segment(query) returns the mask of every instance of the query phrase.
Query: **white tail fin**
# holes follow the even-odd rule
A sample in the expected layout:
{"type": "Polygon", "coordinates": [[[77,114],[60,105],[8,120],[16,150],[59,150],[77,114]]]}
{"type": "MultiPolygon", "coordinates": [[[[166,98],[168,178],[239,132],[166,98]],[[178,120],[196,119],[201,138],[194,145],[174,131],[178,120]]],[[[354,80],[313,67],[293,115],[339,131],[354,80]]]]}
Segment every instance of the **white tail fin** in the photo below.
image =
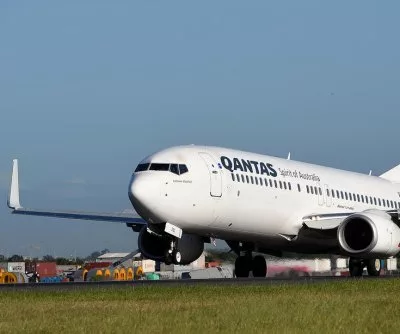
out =
{"type": "Polygon", "coordinates": [[[381,175],[380,177],[390,181],[394,183],[400,183],[400,165],[397,166],[381,175]]]}
{"type": "Polygon", "coordinates": [[[19,186],[18,165],[18,160],[14,158],[13,162],[13,166],[11,182],[10,191],[8,201],[7,203],[9,208],[17,210],[22,208],[20,204],[19,191],[19,186]]]}

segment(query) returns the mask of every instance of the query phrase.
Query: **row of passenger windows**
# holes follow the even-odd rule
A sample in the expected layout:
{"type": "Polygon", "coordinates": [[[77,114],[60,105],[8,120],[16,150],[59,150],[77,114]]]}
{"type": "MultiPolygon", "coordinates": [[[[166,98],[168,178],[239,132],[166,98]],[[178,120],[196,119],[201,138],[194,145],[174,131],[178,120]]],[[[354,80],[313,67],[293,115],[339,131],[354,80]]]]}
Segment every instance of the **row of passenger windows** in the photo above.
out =
{"type": "MultiPolygon", "coordinates": [[[[336,190],[332,190],[326,189],[326,195],[329,197],[341,199],[351,201],[375,205],[395,209],[400,209],[400,202],[363,195],[336,190]]],[[[232,173],[231,175],[233,182],[239,182],[253,184],[262,186],[273,187],[286,190],[292,190],[292,185],[290,182],[274,180],[260,177],[232,173]]],[[[312,186],[306,185],[306,190],[308,194],[318,195],[322,196],[323,192],[321,188],[316,186],[312,186]]],[[[298,192],[301,192],[301,188],[300,184],[297,184],[297,188],[298,192]]]]}
{"type": "Polygon", "coordinates": [[[186,165],[182,164],[175,164],[155,163],[145,163],[143,164],[139,164],[136,169],[135,172],[141,172],[149,170],[156,171],[168,171],[178,175],[181,175],[189,171],[186,165]]]}

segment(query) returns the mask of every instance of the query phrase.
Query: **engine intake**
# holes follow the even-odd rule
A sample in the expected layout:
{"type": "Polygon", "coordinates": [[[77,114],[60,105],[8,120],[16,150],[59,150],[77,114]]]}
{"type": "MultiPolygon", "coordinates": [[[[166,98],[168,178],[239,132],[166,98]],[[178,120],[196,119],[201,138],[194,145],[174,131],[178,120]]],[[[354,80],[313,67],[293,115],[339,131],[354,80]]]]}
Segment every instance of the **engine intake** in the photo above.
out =
{"type": "Polygon", "coordinates": [[[368,211],[358,214],[354,214],[346,218],[341,224],[338,229],[338,239],[341,249],[348,255],[366,258],[386,257],[395,255],[399,252],[400,230],[398,226],[394,224],[389,215],[383,212],[375,211],[368,211]]]}
{"type": "MultiPolygon", "coordinates": [[[[160,236],[149,232],[146,228],[142,228],[138,237],[138,246],[143,256],[152,260],[164,262],[165,260],[165,255],[170,246],[170,239],[167,237],[160,236]]],[[[187,265],[198,259],[204,250],[204,242],[201,237],[191,234],[183,233],[182,238],[178,242],[178,248],[181,254],[181,260],[180,264],[187,265]]]]}

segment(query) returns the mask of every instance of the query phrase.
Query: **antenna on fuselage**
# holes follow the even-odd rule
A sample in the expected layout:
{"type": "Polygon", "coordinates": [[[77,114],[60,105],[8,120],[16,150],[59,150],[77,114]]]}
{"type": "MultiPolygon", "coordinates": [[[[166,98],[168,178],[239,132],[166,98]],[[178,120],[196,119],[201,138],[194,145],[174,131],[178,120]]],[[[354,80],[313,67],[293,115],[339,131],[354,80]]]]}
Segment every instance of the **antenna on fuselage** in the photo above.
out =
{"type": "Polygon", "coordinates": [[[289,152],[288,155],[287,160],[291,160],[291,152],[289,152]]]}
{"type": "Polygon", "coordinates": [[[369,175],[370,176],[372,176],[372,170],[370,170],[369,175]]]}

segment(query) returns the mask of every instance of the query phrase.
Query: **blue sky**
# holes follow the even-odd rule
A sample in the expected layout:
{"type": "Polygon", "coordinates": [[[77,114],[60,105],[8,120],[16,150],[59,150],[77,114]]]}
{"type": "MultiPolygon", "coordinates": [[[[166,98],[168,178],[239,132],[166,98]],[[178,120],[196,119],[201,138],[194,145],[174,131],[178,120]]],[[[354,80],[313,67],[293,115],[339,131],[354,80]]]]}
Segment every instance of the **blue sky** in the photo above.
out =
{"type": "Polygon", "coordinates": [[[5,205],[12,158],[19,158],[23,205],[27,207],[58,208],[103,211],[118,211],[131,207],[126,193],[129,177],[137,163],[145,156],[162,148],[179,144],[197,144],[218,145],[285,157],[290,150],[294,159],[367,173],[371,168],[376,175],[400,163],[398,136],[400,125],[400,46],[398,42],[400,2],[394,1],[344,1],[326,2],[306,1],[209,1],[196,3],[184,1],[67,1],[1,1],[0,6],[0,185],[4,205],[0,206],[0,254],[22,253],[26,254],[85,255],[96,249],[109,248],[116,251],[128,251],[136,246],[136,235],[121,224],[69,221],[11,216],[5,205]]]}

